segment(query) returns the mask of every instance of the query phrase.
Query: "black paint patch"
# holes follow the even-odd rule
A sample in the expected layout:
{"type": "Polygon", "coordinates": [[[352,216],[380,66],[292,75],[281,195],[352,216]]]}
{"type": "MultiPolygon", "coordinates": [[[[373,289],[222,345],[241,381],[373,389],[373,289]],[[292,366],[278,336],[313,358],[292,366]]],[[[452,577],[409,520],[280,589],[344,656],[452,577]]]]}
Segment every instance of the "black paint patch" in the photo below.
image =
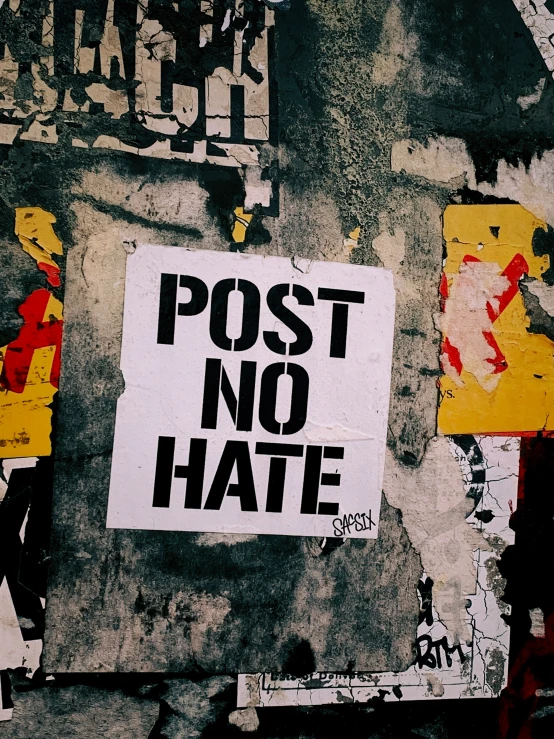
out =
{"type": "Polygon", "coordinates": [[[255,247],[270,243],[272,239],[271,234],[262,222],[262,209],[260,205],[255,205],[253,211],[253,217],[247,228],[245,240],[245,244],[248,246],[255,246],[255,247]]]}
{"type": "Polygon", "coordinates": [[[245,195],[244,184],[239,170],[225,167],[205,166],[199,172],[199,184],[211,195],[208,204],[208,209],[216,219],[226,240],[232,243],[232,233],[234,222],[234,213],[235,208],[243,205],[245,195]]]}
{"type": "Polygon", "coordinates": [[[320,545],[321,547],[321,554],[328,555],[342,546],[343,546],[346,540],[344,538],[334,537],[327,537],[323,539],[320,545]]]}
{"type": "Polygon", "coordinates": [[[52,497],[53,457],[38,458],[31,484],[31,495],[27,523],[21,553],[19,576],[20,583],[29,591],[42,598],[46,598],[47,575],[52,497]]]}
{"type": "Polygon", "coordinates": [[[466,187],[464,187],[449,197],[452,204],[467,205],[481,205],[504,204],[517,204],[517,202],[509,198],[502,198],[492,195],[484,194],[466,187]]]}
{"type": "Polygon", "coordinates": [[[310,674],[315,671],[315,659],[313,651],[309,642],[305,639],[297,640],[293,636],[286,647],[290,652],[283,664],[283,671],[297,678],[300,678],[310,674]]]}
{"type": "Polygon", "coordinates": [[[498,564],[501,575],[507,580],[503,600],[512,606],[512,614],[506,618],[512,628],[511,635],[511,657],[516,656],[531,627],[529,609],[541,608],[546,618],[554,612],[554,593],[549,578],[544,576],[546,569],[554,559],[554,497],[551,492],[554,475],[554,439],[539,437],[521,439],[519,484],[524,495],[510,519],[510,526],[515,532],[515,544],[506,548],[498,564]]]}
{"type": "Polygon", "coordinates": [[[423,368],[420,368],[419,372],[422,376],[429,377],[437,377],[441,375],[442,374],[442,370],[438,368],[436,369],[429,368],[425,367],[421,367],[423,368]]]}
{"type": "Polygon", "coordinates": [[[9,709],[14,707],[13,701],[11,695],[11,686],[10,677],[7,670],[0,670],[0,710],[4,710],[9,709]]]}
{"type": "Polygon", "coordinates": [[[466,518],[471,515],[482,499],[486,477],[486,472],[484,466],[484,458],[480,448],[474,436],[468,435],[452,435],[451,438],[467,461],[470,467],[470,481],[469,488],[466,495],[474,501],[473,509],[466,514],[466,518]]]}
{"type": "Polygon", "coordinates": [[[540,304],[539,298],[530,291],[528,285],[532,278],[526,278],[520,282],[519,287],[522,294],[527,315],[530,321],[529,327],[527,327],[527,331],[532,334],[542,334],[554,342],[554,317],[548,314],[540,304]]]}
{"type": "Polygon", "coordinates": [[[424,338],[426,338],[426,333],[417,328],[404,328],[400,330],[401,334],[413,337],[417,337],[418,336],[424,338]]]}
{"type": "Polygon", "coordinates": [[[554,85],[530,32],[514,4],[499,0],[480,2],[473,0],[404,0],[407,24],[419,38],[419,66],[418,84],[433,92],[426,98],[416,91],[410,98],[408,117],[415,137],[424,139],[428,135],[445,135],[464,139],[475,165],[477,181],[496,182],[498,161],[502,159],[515,166],[522,162],[528,168],[532,157],[554,147],[553,115],[554,111],[554,85]],[[525,111],[517,103],[518,97],[530,94],[540,81],[546,79],[542,95],[538,102],[525,111]]]}
{"type": "Polygon", "coordinates": [[[484,510],[480,511],[475,511],[475,518],[485,524],[489,523],[493,520],[494,516],[491,510],[484,510]]]}
{"type": "Polygon", "coordinates": [[[550,266],[542,275],[542,279],[547,285],[554,286],[554,229],[548,224],[546,231],[542,228],[535,229],[532,241],[533,252],[537,257],[548,256],[550,261],[550,266]]]}
{"type": "Polygon", "coordinates": [[[45,596],[46,587],[45,580],[48,545],[49,521],[51,497],[51,460],[42,458],[35,467],[13,469],[10,476],[7,491],[0,505],[0,583],[6,578],[17,616],[20,621],[22,635],[24,640],[41,639],[44,633],[44,611],[40,598],[45,596]],[[20,532],[27,514],[28,518],[24,541],[21,540],[20,532]]]}
{"type": "Polygon", "coordinates": [[[432,603],[433,605],[432,589],[434,582],[431,578],[427,577],[425,581],[421,580],[419,581],[417,586],[421,600],[421,605],[419,617],[419,624],[425,622],[427,626],[432,626],[434,618],[433,620],[432,603]]]}

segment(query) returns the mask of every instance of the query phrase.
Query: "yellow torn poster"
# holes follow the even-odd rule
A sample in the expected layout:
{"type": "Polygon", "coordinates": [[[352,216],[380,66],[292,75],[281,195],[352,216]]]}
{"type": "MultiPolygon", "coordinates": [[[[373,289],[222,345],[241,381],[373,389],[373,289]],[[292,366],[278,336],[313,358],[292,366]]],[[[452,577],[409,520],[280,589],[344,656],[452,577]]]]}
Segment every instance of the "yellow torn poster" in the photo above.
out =
{"type": "Polygon", "coordinates": [[[533,238],[537,230],[545,232],[547,225],[518,204],[456,205],[447,207],[444,214],[444,236],[446,243],[446,257],[440,291],[442,311],[435,322],[442,334],[441,365],[444,373],[439,382],[440,398],[437,427],[442,434],[502,433],[506,435],[554,429],[554,343],[545,334],[529,332],[531,323],[522,295],[521,280],[531,278],[541,285],[543,276],[550,266],[550,257],[533,248],[533,238]]]}

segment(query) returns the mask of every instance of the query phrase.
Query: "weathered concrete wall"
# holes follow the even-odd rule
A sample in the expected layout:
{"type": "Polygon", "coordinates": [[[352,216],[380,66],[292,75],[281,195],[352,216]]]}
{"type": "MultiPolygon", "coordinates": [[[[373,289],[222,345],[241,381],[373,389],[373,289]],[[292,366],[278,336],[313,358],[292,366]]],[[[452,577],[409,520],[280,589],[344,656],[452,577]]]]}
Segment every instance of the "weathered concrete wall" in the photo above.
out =
{"type": "MultiPolygon", "coordinates": [[[[0,633],[17,646],[0,661],[1,670],[14,669],[14,719],[0,725],[5,736],[232,736],[247,730],[261,736],[321,736],[347,726],[352,735],[454,737],[464,734],[517,736],[528,714],[539,708],[532,736],[547,736],[548,706],[551,671],[526,665],[549,658],[552,602],[540,570],[550,553],[551,511],[545,493],[552,457],[550,440],[526,438],[552,429],[552,225],[552,61],[544,40],[554,29],[549,3],[397,0],[196,3],[136,3],[6,1],[0,8],[0,272],[2,303],[1,344],[12,358],[27,324],[17,310],[36,291],[50,291],[37,322],[53,336],[64,325],[61,384],[52,370],[58,339],[33,345],[22,393],[2,375],[4,475],[0,523],[6,530],[0,633]],[[378,540],[321,541],[289,537],[106,530],[105,519],[116,403],[126,384],[119,367],[126,257],[135,242],[380,266],[394,274],[397,302],[387,456],[378,540]],[[368,701],[369,705],[269,709],[249,692],[250,707],[237,709],[235,682],[224,673],[279,671],[294,679],[316,671],[373,672],[374,693],[339,688],[333,702],[368,701]],[[498,714],[497,702],[416,706],[404,697],[498,696],[506,681],[508,623],[512,628],[512,674],[498,714]],[[455,649],[451,674],[421,657],[427,637],[455,649]],[[44,664],[36,671],[44,630],[45,562],[48,558],[50,586],[44,664]],[[56,466],[51,543],[46,524],[51,486],[50,439],[56,466]],[[486,264],[470,290],[466,257],[486,264]],[[518,254],[527,266],[511,279],[505,271],[518,254]],[[118,672],[163,674],[89,677],[86,673],[118,672]]],[[[278,681],[273,705],[287,705],[278,681]]],[[[11,711],[4,679],[2,710],[11,711]]]]}

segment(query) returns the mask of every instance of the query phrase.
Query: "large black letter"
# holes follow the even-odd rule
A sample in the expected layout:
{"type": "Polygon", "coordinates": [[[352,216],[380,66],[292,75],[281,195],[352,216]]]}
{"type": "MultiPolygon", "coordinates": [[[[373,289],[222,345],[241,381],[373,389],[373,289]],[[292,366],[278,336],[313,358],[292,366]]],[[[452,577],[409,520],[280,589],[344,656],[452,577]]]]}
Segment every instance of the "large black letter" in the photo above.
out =
{"type": "Polygon", "coordinates": [[[305,369],[299,365],[291,363],[277,363],[267,366],[262,375],[260,392],[259,413],[259,419],[263,428],[270,433],[287,435],[295,433],[302,429],[306,421],[309,389],[309,377],[305,369]],[[278,381],[279,377],[285,374],[289,375],[293,382],[291,398],[291,404],[289,420],[282,424],[275,420],[278,381]]]}
{"type": "Polygon", "coordinates": [[[212,293],[210,324],[210,336],[215,345],[219,348],[230,351],[244,351],[250,349],[256,342],[258,336],[260,308],[260,294],[257,286],[247,280],[229,278],[219,281],[214,287],[212,293]],[[237,289],[244,294],[241,335],[238,339],[232,340],[227,335],[227,321],[229,294],[237,289]]]}
{"type": "Polygon", "coordinates": [[[158,444],[153,497],[153,507],[169,507],[173,470],[175,439],[174,437],[159,437],[158,444]]]}
{"type": "Polygon", "coordinates": [[[188,466],[177,466],[173,469],[174,459],[175,437],[159,437],[156,464],[153,501],[153,507],[161,507],[168,508],[170,505],[172,478],[187,478],[187,484],[185,500],[185,508],[201,508],[201,502],[205,464],[206,450],[207,443],[205,439],[191,439],[190,447],[189,462],[188,466]]]}
{"type": "Polygon", "coordinates": [[[268,455],[271,457],[270,461],[266,507],[266,512],[282,513],[287,456],[302,457],[304,448],[302,445],[277,443],[257,442],[254,453],[262,455],[268,455]]]}
{"type": "Polygon", "coordinates": [[[158,325],[157,344],[173,344],[175,327],[177,286],[177,274],[172,274],[162,273],[161,277],[159,307],[158,325]]]}
{"type": "Polygon", "coordinates": [[[176,309],[180,316],[200,314],[205,308],[208,301],[208,288],[202,280],[193,276],[180,276],[179,281],[180,287],[187,288],[191,291],[191,300],[187,303],[177,303],[177,274],[161,273],[157,344],[174,344],[176,309]]]}
{"type": "Polygon", "coordinates": [[[224,495],[240,497],[241,511],[250,511],[254,512],[258,510],[248,444],[246,441],[227,441],[211,487],[204,508],[208,510],[220,510],[224,495]],[[238,483],[229,484],[229,480],[236,464],[238,483]]]}
{"type": "Polygon", "coordinates": [[[308,446],[306,452],[306,461],[304,475],[301,506],[301,514],[337,515],[339,508],[338,503],[322,502],[318,503],[319,485],[340,486],[340,473],[321,473],[322,452],[324,458],[335,459],[343,459],[345,448],[339,447],[308,446]]]}
{"type": "Polygon", "coordinates": [[[251,431],[252,425],[256,374],[256,362],[242,361],[240,378],[238,402],[224,367],[220,359],[207,358],[206,363],[201,425],[202,428],[216,429],[220,390],[237,430],[242,431],[251,431]]]}
{"type": "Polygon", "coordinates": [[[191,300],[187,303],[178,303],[178,315],[183,316],[187,316],[196,315],[202,312],[206,307],[208,300],[208,289],[203,281],[196,277],[188,275],[181,275],[179,281],[180,288],[188,288],[191,292],[191,300]]]}
{"type": "MultiPolygon", "coordinates": [[[[280,339],[278,332],[274,331],[263,331],[264,340],[268,348],[275,353],[285,355],[298,355],[306,352],[310,349],[313,340],[312,333],[307,324],[283,304],[283,299],[290,294],[291,284],[277,284],[268,291],[267,304],[273,314],[286,326],[295,333],[297,339],[287,347],[287,344],[280,339]]],[[[295,284],[292,288],[292,294],[297,300],[299,305],[314,305],[314,300],[310,291],[301,285],[295,284]]]]}
{"type": "Polygon", "coordinates": [[[207,440],[192,438],[190,445],[189,464],[185,466],[180,465],[176,465],[174,474],[175,478],[186,478],[187,482],[184,507],[191,509],[201,509],[204,474],[206,454],[207,440]]]}
{"type": "Polygon", "coordinates": [[[364,292],[326,288],[320,288],[318,291],[318,299],[322,300],[333,301],[332,321],[330,345],[330,357],[345,358],[346,352],[349,303],[355,303],[362,304],[366,301],[364,292]]]}

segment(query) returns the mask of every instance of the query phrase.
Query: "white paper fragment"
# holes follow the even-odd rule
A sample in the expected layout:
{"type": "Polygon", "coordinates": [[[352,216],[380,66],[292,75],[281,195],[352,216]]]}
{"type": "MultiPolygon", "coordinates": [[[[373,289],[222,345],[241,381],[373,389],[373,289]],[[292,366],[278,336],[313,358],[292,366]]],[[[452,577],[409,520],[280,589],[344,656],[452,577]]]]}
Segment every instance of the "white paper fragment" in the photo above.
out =
{"type": "Polygon", "coordinates": [[[327,262],[293,263],[290,259],[139,244],[127,263],[121,367],[126,389],[118,401],[107,525],[111,528],[163,529],[248,535],[263,534],[372,538],[377,536],[386,438],[394,322],[394,293],[391,274],[383,269],[327,262]]]}

